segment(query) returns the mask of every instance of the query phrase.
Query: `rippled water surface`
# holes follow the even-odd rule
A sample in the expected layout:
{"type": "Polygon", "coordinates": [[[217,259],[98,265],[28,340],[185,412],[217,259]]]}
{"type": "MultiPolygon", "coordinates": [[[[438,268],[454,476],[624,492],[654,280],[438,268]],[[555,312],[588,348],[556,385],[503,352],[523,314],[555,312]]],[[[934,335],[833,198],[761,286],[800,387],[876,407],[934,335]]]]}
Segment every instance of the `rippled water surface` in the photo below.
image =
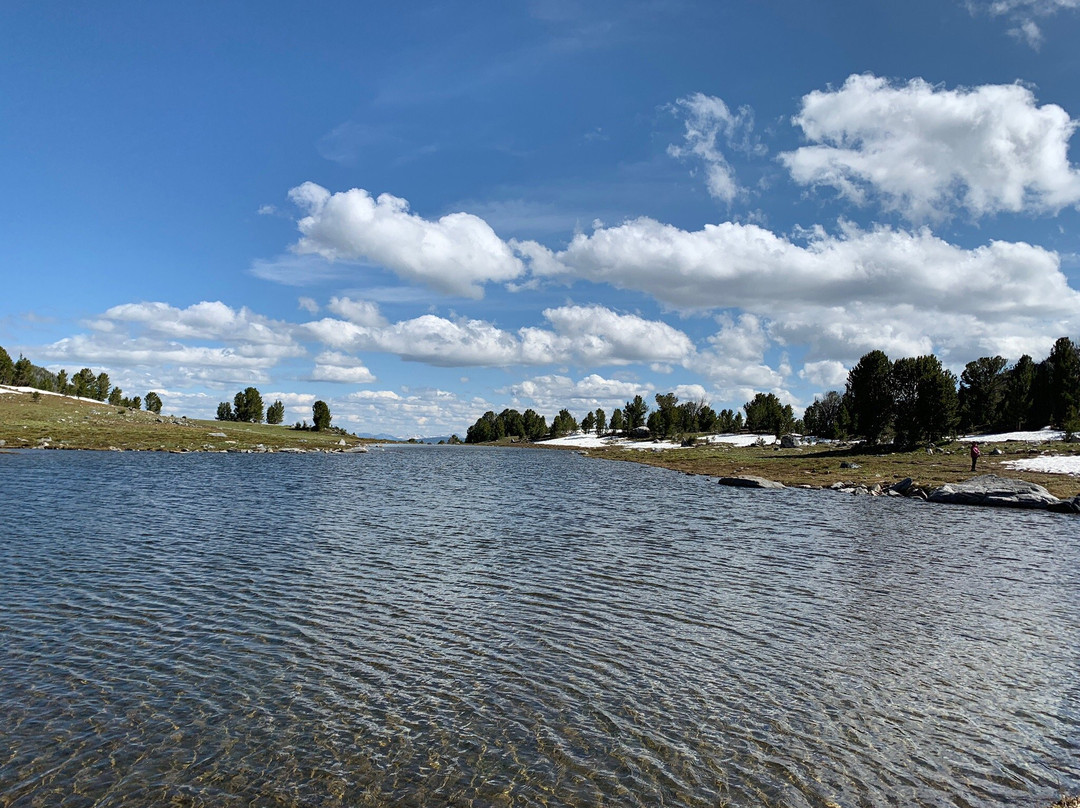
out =
{"type": "Polygon", "coordinates": [[[0,454],[0,806],[273,805],[624,805],[717,806],[1042,805],[1080,786],[1080,521],[1071,517],[962,508],[789,490],[746,492],[670,472],[555,452],[440,448],[389,449],[362,455],[188,455],[43,452],[0,454]]]}

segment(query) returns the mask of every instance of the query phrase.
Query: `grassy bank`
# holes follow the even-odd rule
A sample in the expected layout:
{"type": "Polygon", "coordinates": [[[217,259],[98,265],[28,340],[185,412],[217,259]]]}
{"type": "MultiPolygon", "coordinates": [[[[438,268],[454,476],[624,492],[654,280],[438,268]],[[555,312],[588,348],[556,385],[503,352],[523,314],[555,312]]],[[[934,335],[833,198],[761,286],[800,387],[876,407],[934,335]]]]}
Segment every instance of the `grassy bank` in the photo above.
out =
{"type": "MultiPolygon", "coordinates": [[[[850,482],[871,487],[878,483],[885,487],[910,476],[920,487],[931,488],[972,478],[967,445],[956,442],[930,455],[925,449],[907,452],[866,451],[855,448],[812,446],[790,449],[767,447],[739,447],[715,444],[690,448],[650,451],[646,442],[639,450],[616,447],[586,450],[589,456],[618,461],[637,462],[693,474],[717,476],[759,476],[792,486],[803,485],[826,487],[837,482],[850,482]],[[856,464],[859,468],[843,468],[840,463],[856,464]]],[[[1072,497],[1080,492],[1080,479],[1068,475],[1012,470],[1001,465],[1006,461],[1035,456],[1044,451],[1076,454],[1071,446],[1057,444],[1052,447],[1018,442],[1008,442],[992,445],[1004,451],[1005,455],[993,456],[987,451],[979,461],[977,474],[991,473],[1038,483],[1058,497],[1072,497]]]]}
{"type": "MultiPolygon", "coordinates": [[[[339,450],[343,435],[331,432],[298,431],[282,426],[189,419],[114,406],[104,402],[88,401],[42,393],[38,396],[0,390],[0,448],[58,448],[104,450],[204,451],[307,449],[339,450]]],[[[344,438],[350,447],[362,443],[361,439],[350,436],[344,438]]]]}

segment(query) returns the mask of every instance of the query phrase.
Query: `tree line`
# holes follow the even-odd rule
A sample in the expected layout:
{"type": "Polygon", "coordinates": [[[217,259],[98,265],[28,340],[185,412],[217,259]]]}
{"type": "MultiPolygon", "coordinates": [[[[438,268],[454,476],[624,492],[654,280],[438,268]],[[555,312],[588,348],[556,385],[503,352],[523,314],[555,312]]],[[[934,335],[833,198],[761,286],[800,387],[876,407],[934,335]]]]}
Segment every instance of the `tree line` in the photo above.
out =
{"type": "MultiPolygon", "coordinates": [[[[253,385],[235,394],[232,404],[226,401],[219,403],[215,418],[219,421],[262,423],[265,415],[266,423],[272,425],[282,424],[286,407],[280,399],[264,409],[264,403],[260,392],[253,385]]],[[[306,421],[302,423],[297,422],[292,429],[322,431],[331,429],[332,416],[328,405],[320,400],[313,403],[313,424],[309,426],[306,421]]]]}
{"type": "Polygon", "coordinates": [[[136,409],[144,407],[148,412],[161,413],[162,401],[157,392],[151,391],[146,394],[145,401],[141,396],[126,397],[120,387],[112,386],[107,372],[94,373],[90,368],[84,368],[69,377],[68,372],[63,369],[55,373],[36,365],[20,354],[19,359],[13,362],[7,351],[0,346],[0,384],[33,388],[39,390],[107,402],[113,405],[136,409]]]}
{"type": "Polygon", "coordinates": [[[601,408],[586,414],[579,422],[565,407],[550,422],[530,408],[523,413],[513,409],[486,412],[468,430],[465,443],[480,443],[509,438],[531,441],[564,436],[579,430],[589,433],[651,436],[667,439],[706,433],[748,432],[772,434],[801,433],[828,439],[861,439],[872,445],[887,443],[909,447],[967,433],[1040,429],[1048,425],[1065,430],[1067,435],[1080,434],[1080,347],[1066,336],[1057,340],[1048,356],[1038,363],[1026,354],[1010,366],[1002,356],[984,356],[967,363],[958,380],[933,354],[892,360],[881,350],[868,351],[849,372],[844,391],[830,390],[807,407],[801,420],[774,393],[758,393],[743,405],[744,414],[726,409],[716,413],[705,400],[680,402],[674,393],[656,394],[652,410],[640,394],[609,415],[601,408]]]}
{"type": "Polygon", "coordinates": [[[891,361],[883,351],[872,351],[864,355],[849,373],[844,392],[830,391],[805,410],[803,422],[807,432],[826,438],[860,438],[871,444],[890,442],[907,447],[962,433],[972,434],[999,431],[1036,430],[1049,425],[1064,430],[1069,436],[1080,432],[1080,349],[1069,337],[1060,337],[1044,360],[1037,362],[1026,354],[1010,366],[1004,356],[984,356],[967,363],[958,380],[934,355],[903,358],[891,361]]]}
{"type": "Polygon", "coordinates": [[[632,435],[647,428],[649,435],[667,438],[698,433],[737,431],[743,427],[743,415],[726,409],[717,414],[704,400],[680,402],[674,393],[656,394],[656,408],[652,410],[642,396],[637,395],[622,408],[614,409],[610,416],[601,408],[589,412],[579,421],[566,409],[561,409],[549,427],[545,417],[528,408],[523,414],[514,409],[506,409],[497,414],[489,410],[468,428],[465,443],[480,443],[509,438],[531,441],[560,437],[579,431],[598,435],[615,434],[632,435]]]}

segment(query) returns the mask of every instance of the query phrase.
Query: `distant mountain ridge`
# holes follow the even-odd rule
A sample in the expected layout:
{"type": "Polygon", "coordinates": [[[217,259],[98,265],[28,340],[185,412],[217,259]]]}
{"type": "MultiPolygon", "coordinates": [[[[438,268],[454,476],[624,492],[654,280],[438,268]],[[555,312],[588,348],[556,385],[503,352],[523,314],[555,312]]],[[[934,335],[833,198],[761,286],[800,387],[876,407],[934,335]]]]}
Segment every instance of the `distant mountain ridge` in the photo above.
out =
{"type": "Polygon", "coordinates": [[[402,442],[411,441],[430,444],[437,444],[440,442],[449,442],[451,435],[422,437],[418,436],[403,437],[391,435],[386,433],[355,433],[358,437],[366,439],[395,441],[402,442]]]}

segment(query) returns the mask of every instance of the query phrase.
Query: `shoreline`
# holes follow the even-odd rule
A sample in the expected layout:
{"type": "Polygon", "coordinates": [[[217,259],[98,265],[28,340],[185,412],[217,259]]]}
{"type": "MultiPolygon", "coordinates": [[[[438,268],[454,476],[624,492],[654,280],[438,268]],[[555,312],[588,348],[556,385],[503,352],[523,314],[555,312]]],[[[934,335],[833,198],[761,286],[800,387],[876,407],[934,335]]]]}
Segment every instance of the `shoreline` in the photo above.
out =
{"type": "MultiPolygon", "coordinates": [[[[930,501],[965,501],[962,485],[990,475],[1000,480],[1016,481],[1018,490],[1025,485],[1045,490],[1045,497],[1072,502],[1080,493],[1080,478],[1066,473],[1012,469],[1008,464],[1035,457],[1077,457],[1076,452],[1056,451],[1072,444],[1001,441],[993,445],[1000,454],[985,453],[972,473],[966,443],[955,441],[931,452],[924,448],[905,452],[846,445],[810,445],[791,448],[713,443],[681,448],[659,448],[645,441],[586,448],[565,444],[533,443],[502,444],[576,452],[590,458],[649,465],[693,475],[711,476],[719,480],[756,478],[806,490],[831,491],[855,495],[912,497],[930,501]],[[959,486],[961,493],[949,500],[948,493],[959,486]],[[951,487],[934,500],[933,495],[946,486],[951,487]]],[[[1046,509],[1027,499],[1014,503],[995,501],[976,503],[968,496],[965,503],[1046,509]]],[[[982,480],[983,488],[993,481],[982,480]]]]}
{"type": "MultiPolygon", "coordinates": [[[[932,449],[898,452],[858,445],[817,443],[784,449],[770,437],[752,435],[712,436],[690,448],[651,441],[627,441],[585,436],[534,443],[507,440],[485,445],[576,451],[588,457],[652,465],[686,473],[721,478],[756,477],[803,489],[840,490],[855,494],[902,495],[895,486],[907,480],[903,493],[930,494],[943,486],[961,484],[980,474],[1037,484],[1062,501],[1080,495],[1080,478],[1065,473],[1009,468],[1009,464],[1027,460],[1080,459],[1080,447],[1037,437],[1056,433],[1023,433],[1025,440],[999,440],[983,456],[972,474],[965,443],[957,441],[932,449]]],[[[0,388],[0,451],[44,449],[185,453],[358,453],[386,441],[359,438],[342,431],[301,431],[287,426],[224,421],[205,421],[124,408],[102,402],[55,395],[33,396],[24,392],[0,388]]]]}

